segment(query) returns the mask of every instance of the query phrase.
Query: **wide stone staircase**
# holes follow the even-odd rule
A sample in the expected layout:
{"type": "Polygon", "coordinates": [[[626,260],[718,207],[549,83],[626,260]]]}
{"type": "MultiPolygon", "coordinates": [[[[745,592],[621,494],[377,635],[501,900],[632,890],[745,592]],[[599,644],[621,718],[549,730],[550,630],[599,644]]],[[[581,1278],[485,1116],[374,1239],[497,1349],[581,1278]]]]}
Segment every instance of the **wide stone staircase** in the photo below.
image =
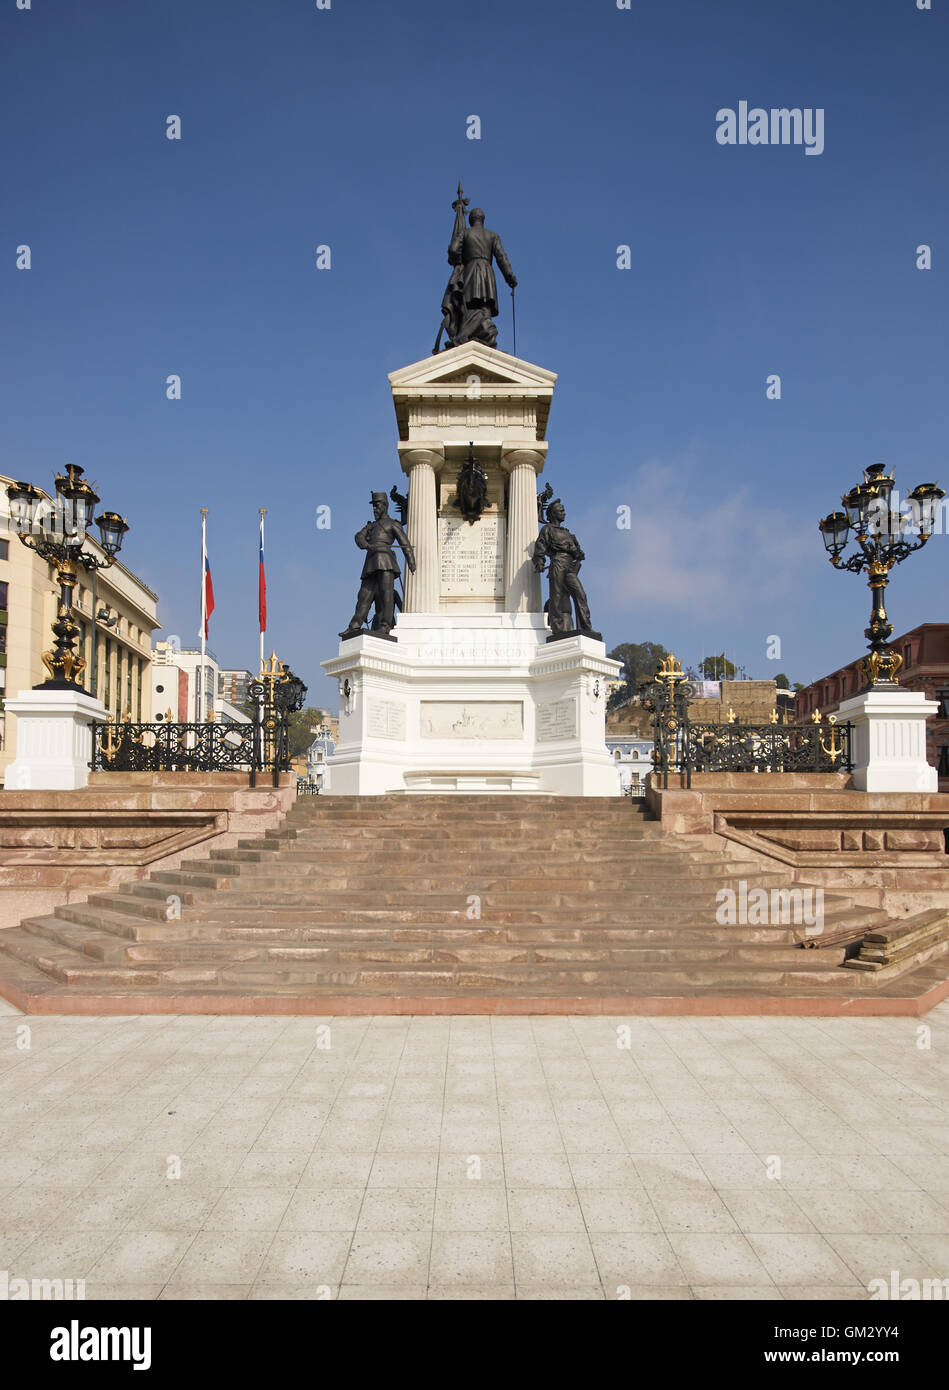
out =
{"type": "Polygon", "coordinates": [[[898,972],[866,973],[840,969],[866,932],[888,928],[887,913],[826,893],[822,935],[839,944],[805,951],[806,925],[793,923],[721,925],[717,917],[719,889],[784,889],[793,885],[784,866],[737,859],[685,837],[664,835],[639,803],[624,799],[473,796],[318,797],[298,799],[279,829],[57,910],[0,933],[0,993],[32,1012],[617,1012],[915,1012],[915,1003],[949,975],[949,966],[929,933],[926,956],[903,955],[898,972]]]}

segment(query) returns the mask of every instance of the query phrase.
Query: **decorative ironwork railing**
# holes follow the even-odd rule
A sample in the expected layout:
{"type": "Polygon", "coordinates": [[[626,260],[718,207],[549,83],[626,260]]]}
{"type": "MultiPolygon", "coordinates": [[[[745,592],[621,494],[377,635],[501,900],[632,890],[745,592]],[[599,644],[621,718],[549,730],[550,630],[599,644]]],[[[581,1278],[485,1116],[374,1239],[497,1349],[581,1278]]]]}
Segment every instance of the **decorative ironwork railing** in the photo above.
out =
{"type": "Polygon", "coordinates": [[[737,722],[722,725],[694,724],[687,720],[681,730],[676,751],[680,765],[688,771],[781,772],[834,772],[851,769],[851,725],[838,723],[833,715],[819,724],[801,725],[744,725],[737,722]]]}
{"type": "Polygon", "coordinates": [[[129,720],[118,722],[93,722],[92,770],[127,771],[179,771],[200,772],[261,769],[260,731],[255,722],[244,725],[233,724],[160,722],[134,723],[129,720]]]}
{"type": "Polygon", "coordinates": [[[270,771],[277,786],[280,773],[291,771],[290,714],[303,708],[307,687],[273,656],[258,680],[250,683],[249,692],[253,718],[246,724],[171,721],[133,722],[128,716],[120,722],[110,719],[92,722],[92,758],[89,766],[95,771],[138,772],[187,772],[248,771],[252,787],[261,771],[270,771]]]}
{"type": "Polygon", "coordinates": [[[690,787],[692,772],[740,772],[763,773],[798,772],[825,773],[852,770],[852,725],[839,723],[833,714],[823,719],[817,711],[808,725],[780,724],[776,710],[768,724],[741,724],[733,712],[724,724],[691,723],[688,706],[694,691],[674,656],[669,656],[658,668],[654,680],[641,689],[642,704],[653,713],[654,770],[667,788],[669,773],[680,774],[690,787]]]}

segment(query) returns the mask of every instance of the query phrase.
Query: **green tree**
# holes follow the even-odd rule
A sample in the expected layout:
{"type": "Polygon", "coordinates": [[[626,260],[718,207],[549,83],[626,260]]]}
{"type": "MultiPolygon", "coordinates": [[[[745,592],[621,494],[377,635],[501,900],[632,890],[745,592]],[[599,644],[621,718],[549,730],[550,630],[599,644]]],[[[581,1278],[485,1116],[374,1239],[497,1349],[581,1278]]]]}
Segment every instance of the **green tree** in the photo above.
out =
{"type": "Polygon", "coordinates": [[[614,708],[636,694],[639,686],[651,680],[659,663],[669,654],[667,649],[661,644],[653,642],[623,643],[611,650],[609,657],[622,663],[621,677],[624,683],[610,699],[609,707],[614,708]]]}
{"type": "Polygon", "coordinates": [[[775,677],[775,682],[776,688],[786,690],[791,688],[789,680],[785,674],[781,673],[775,677]]]}
{"type": "Polygon", "coordinates": [[[303,754],[312,742],[315,736],[312,730],[319,727],[323,724],[324,712],[316,707],[307,707],[302,710],[289,713],[289,732],[290,754],[292,758],[303,754]]]}
{"type": "Polygon", "coordinates": [[[710,680],[734,679],[738,668],[722,654],[706,657],[701,664],[700,670],[704,678],[710,680]]]}
{"type": "MultiPolygon", "coordinates": [[[[302,710],[290,713],[288,717],[290,756],[295,757],[304,754],[316,735],[311,731],[323,725],[325,712],[315,707],[307,707],[302,710]]],[[[246,701],[238,707],[252,720],[255,716],[256,707],[253,701],[246,701]]]]}

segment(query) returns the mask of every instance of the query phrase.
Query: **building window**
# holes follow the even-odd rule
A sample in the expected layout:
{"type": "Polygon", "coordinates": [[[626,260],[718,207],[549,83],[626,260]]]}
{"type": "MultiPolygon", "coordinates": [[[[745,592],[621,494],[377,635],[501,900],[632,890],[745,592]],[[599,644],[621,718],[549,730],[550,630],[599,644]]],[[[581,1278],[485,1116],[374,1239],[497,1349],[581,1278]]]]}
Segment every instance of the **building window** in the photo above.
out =
{"type": "Polygon", "coordinates": [[[0,610],[6,611],[8,608],[8,582],[4,581],[0,581],[0,610]]]}
{"type": "Polygon", "coordinates": [[[2,540],[0,543],[0,560],[9,560],[9,540],[2,540]]]}
{"type": "Polygon", "coordinates": [[[137,667],[137,684],[136,707],[136,720],[142,721],[142,701],[143,679],[143,669],[144,663],[142,659],[138,658],[136,663],[137,667]]]}

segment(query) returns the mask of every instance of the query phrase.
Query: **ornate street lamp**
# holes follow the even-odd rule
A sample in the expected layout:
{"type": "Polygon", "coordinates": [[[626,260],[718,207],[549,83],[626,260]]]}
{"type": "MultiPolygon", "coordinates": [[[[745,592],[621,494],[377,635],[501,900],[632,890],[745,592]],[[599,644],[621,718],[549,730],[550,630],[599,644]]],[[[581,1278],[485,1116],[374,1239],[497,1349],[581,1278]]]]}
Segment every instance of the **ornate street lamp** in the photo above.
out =
{"type": "Polygon", "coordinates": [[[911,516],[892,505],[893,475],[885,475],[885,464],[877,463],[865,470],[864,479],[841,498],[845,511],[834,511],[818,523],[828,555],[834,567],[854,573],[867,572],[872,596],[870,623],[865,631],[870,651],[859,665],[867,688],[895,684],[904,659],[886,645],[894,629],[888,620],[883,598],[890,570],[927,542],[934,530],[936,503],[946,496],[945,491],[933,483],[920,484],[909,494],[911,516]],[[846,559],[840,558],[848,543],[852,529],[859,550],[846,559]],[[917,531],[916,539],[903,538],[917,531]]]}
{"type": "Polygon", "coordinates": [[[55,480],[56,496],[51,499],[30,483],[14,482],[6,489],[12,526],[22,543],[55,566],[60,595],[57,617],[51,628],[56,640],[53,650],[43,653],[42,659],[50,674],[49,679],[34,688],[82,690],[80,679],[86,664],[83,656],[74,649],[80,632],[72,607],[79,566],[92,573],[111,566],[129,528],[125,520],[115,512],[104,512],[96,519],[104,558],[82,548],[100,498],[83,478],[84,468],[71,463],[55,480]]]}

